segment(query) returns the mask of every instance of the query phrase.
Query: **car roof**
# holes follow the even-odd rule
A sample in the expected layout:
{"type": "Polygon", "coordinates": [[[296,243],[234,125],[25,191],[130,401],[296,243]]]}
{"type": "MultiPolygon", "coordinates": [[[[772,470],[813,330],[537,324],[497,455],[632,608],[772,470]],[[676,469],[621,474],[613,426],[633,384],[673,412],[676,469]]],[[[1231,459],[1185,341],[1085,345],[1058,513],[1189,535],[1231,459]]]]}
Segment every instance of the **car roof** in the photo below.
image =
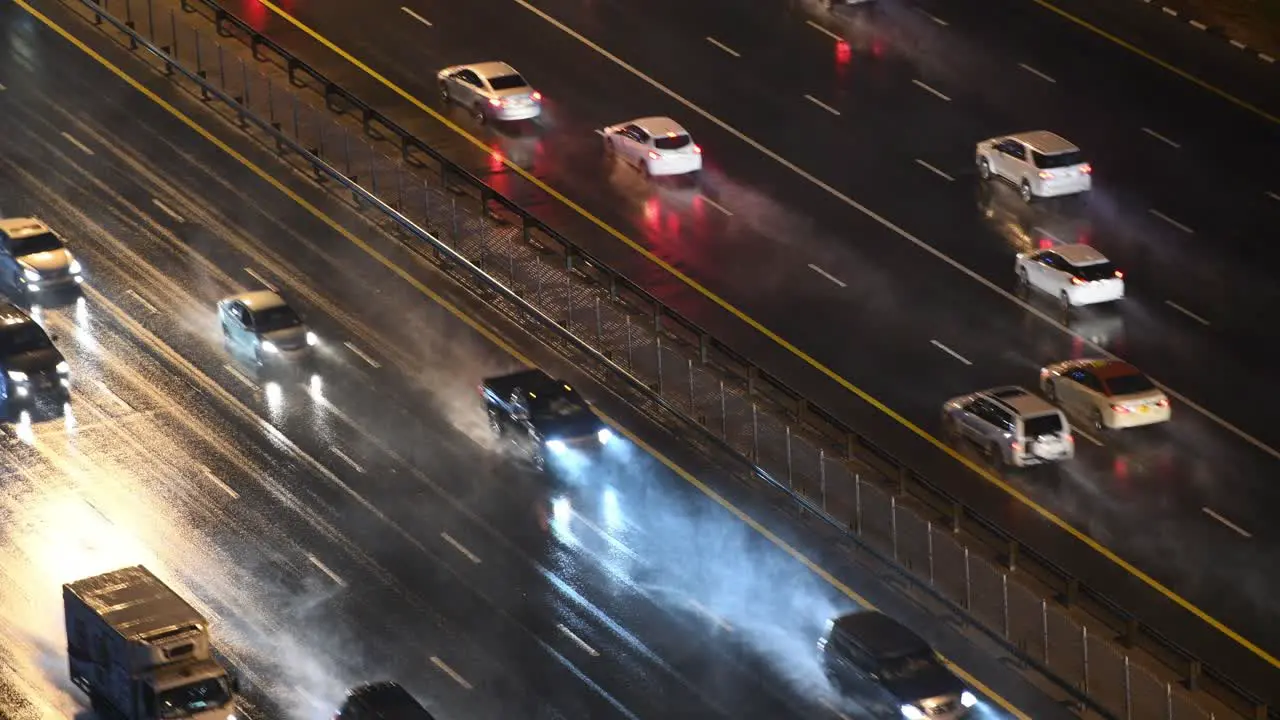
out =
{"type": "Polygon", "coordinates": [[[397,683],[390,681],[379,681],[365,684],[351,688],[347,693],[348,697],[357,701],[367,709],[388,720],[431,720],[432,717],[410,693],[397,683]]]}
{"type": "Polygon", "coordinates": [[[895,657],[930,651],[930,646],[922,638],[892,618],[877,611],[863,611],[844,615],[834,621],[834,628],[846,636],[856,639],[860,645],[874,656],[880,658],[895,657]]]}
{"type": "Polygon", "coordinates": [[[276,307],[288,305],[284,299],[275,292],[266,290],[260,290],[258,291],[251,291],[230,297],[228,300],[239,301],[246,305],[250,310],[255,312],[276,307]]]}
{"type": "Polygon", "coordinates": [[[651,116],[642,118],[635,119],[630,123],[637,125],[652,136],[658,136],[672,134],[678,135],[683,134],[688,134],[686,130],[674,120],[668,117],[651,116]]]}
{"type": "Polygon", "coordinates": [[[1048,131],[1039,130],[1019,133],[1007,136],[1021,141],[1042,154],[1050,155],[1078,151],[1078,147],[1056,134],[1048,131]]]}
{"type": "Polygon", "coordinates": [[[486,79],[508,75],[517,74],[519,73],[510,65],[504,62],[496,61],[489,61],[462,66],[466,69],[472,70],[486,79]]]}
{"type": "Polygon", "coordinates": [[[1007,406],[1022,416],[1032,416],[1054,412],[1058,412],[1057,408],[1038,396],[1023,388],[1015,386],[1004,386],[981,391],[978,394],[995,400],[1007,406]]]}
{"type": "Polygon", "coordinates": [[[52,231],[47,225],[38,219],[33,217],[0,218],[0,231],[12,238],[21,238],[52,231]]]}
{"type": "Polygon", "coordinates": [[[1107,257],[1095,248],[1091,246],[1082,244],[1067,244],[1053,247],[1049,249],[1063,258],[1073,266],[1080,267],[1104,263],[1109,261],[1107,257]]]}

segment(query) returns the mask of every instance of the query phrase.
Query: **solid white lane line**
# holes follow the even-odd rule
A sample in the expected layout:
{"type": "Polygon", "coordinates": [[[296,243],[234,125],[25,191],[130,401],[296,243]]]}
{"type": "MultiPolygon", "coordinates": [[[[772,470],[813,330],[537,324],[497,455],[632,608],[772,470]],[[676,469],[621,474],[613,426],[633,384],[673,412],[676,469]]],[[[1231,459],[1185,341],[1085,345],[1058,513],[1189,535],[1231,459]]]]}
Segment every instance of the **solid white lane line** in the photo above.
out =
{"type": "Polygon", "coordinates": [[[728,216],[733,216],[732,212],[723,206],[704,195],[697,195],[704,202],[708,204],[712,207],[720,211],[728,216]]]}
{"type": "Polygon", "coordinates": [[[593,657],[598,657],[600,653],[562,624],[558,624],[556,628],[560,631],[593,657]]]}
{"type": "Polygon", "coordinates": [[[832,282],[843,288],[848,286],[845,283],[818,266],[811,263],[808,267],[832,282]]]}
{"type": "Polygon", "coordinates": [[[277,288],[259,273],[253,269],[245,266],[244,271],[272,292],[276,292],[277,288]]]}
{"type": "Polygon", "coordinates": [[[429,27],[433,26],[431,22],[410,8],[403,6],[402,5],[401,10],[410,16],[429,27]]]}
{"type": "Polygon", "coordinates": [[[163,212],[179,223],[184,223],[185,219],[175,211],[157,198],[153,198],[153,204],[163,212]]]}
{"type": "Polygon", "coordinates": [[[239,499],[239,494],[213,473],[207,466],[201,465],[201,470],[204,475],[234,499],[239,499]]]}
{"type": "Polygon", "coordinates": [[[1163,220],[1189,234],[1194,234],[1194,230],[1188,226],[1171,218],[1158,210],[1153,209],[1149,209],[1150,214],[1163,220]]]}
{"type": "Polygon", "coordinates": [[[1239,41],[1233,39],[1229,40],[1230,44],[1235,47],[1239,49],[1246,49],[1247,46],[1243,43],[1239,41]]]}
{"type": "Polygon", "coordinates": [[[708,36],[705,39],[710,43],[725,52],[735,57],[741,57],[741,54],[733,49],[712,37],[708,36]]]}
{"type": "Polygon", "coordinates": [[[61,132],[61,135],[67,140],[88,155],[95,155],[94,151],[70,134],[66,132],[61,132]]]}
{"type": "Polygon", "coordinates": [[[1025,63],[1019,63],[1019,67],[1051,83],[1056,83],[1056,80],[1052,77],[1041,71],[1025,63]]]}
{"type": "Polygon", "coordinates": [[[1087,439],[1096,445],[1103,446],[1103,443],[1098,439],[1083,431],[1078,426],[1072,426],[1071,430],[1075,434],[1079,435],[1087,439]]]}
{"type": "Polygon", "coordinates": [[[250,388],[257,390],[258,385],[236,368],[229,364],[224,364],[224,368],[235,377],[250,388]]]}
{"type": "Polygon", "coordinates": [[[828,105],[812,96],[812,95],[807,94],[803,96],[811,102],[831,113],[838,116],[841,115],[840,111],[828,105]]]}
{"type": "Polygon", "coordinates": [[[355,354],[364,360],[370,365],[375,368],[379,368],[380,364],[375,360],[355,345],[349,341],[344,343],[345,346],[355,354]]]}
{"type": "Polygon", "coordinates": [[[157,313],[158,311],[153,305],[140,296],[137,292],[130,288],[125,290],[125,292],[146,308],[153,314],[157,313]]]}
{"type": "Polygon", "coordinates": [[[693,609],[716,624],[723,630],[730,632],[734,631],[732,625],[695,599],[690,598],[689,603],[693,609]]]}
{"type": "Polygon", "coordinates": [[[806,24],[818,31],[839,42],[843,42],[844,38],[811,20],[806,20],[806,24]]]}
{"type": "Polygon", "coordinates": [[[1196,20],[1190,20],[1189,24],[1199,30],[1208,30],[1208,25],[1204,23],[1200,22],[1196,20]]]}
{"type": "Polygon", "coordinates": [[[1214,519],[1246,538],[1252,538],[1252,534],[1241,527],[1230,521],[1215,511],[1208,507],[1203,507],[1202,511],[1214,519]]]}
{"type": "Polygon", "coordinates": [[[475,564],[481,564],[481,559],[462,544],[446,532],[441,532],[441,538],[451,545],[475,564]]]}
{"type": "Polygon", "coordinates": [[[1170,300],[1166,300],[1165,303],[1174,309],[1201,323],[1206,326],[1210,325],[1209,321],[1203,317],[1170,300]]]}
{"type": "Polygon", "coordinates": [[[346,583],[343,579],[312,554],[307,554],[307,559],[337,584],[345,587],[346,583]]]}
{"type": "Polygon", "coordinates": [[[1164,13],[1174,17],[1177,17],[1178,14],[1176,10],[1167,6],[1162,6],[1162,10],[1164,13]]]}
{"type": "Polygon", "coordinates": [[[947,26],[950,24],[941,18],[926,12],[925,14],[936,23],[942,26],[947,26]]]}
{"type": "Polygon", "coordinates": [[[1269,64],[1275,63],[1276,59],[1272,56],[1265,53],[1258,53],[1257,56],[1259,59],[1269,64]]]}
{"type": "Polygon", "coordinates": [[[332,452],[356,470],[357,472],[364,473],[365,471],[363,467],[337,447],[332,448],[332,452]]]}
{"type": "Polygon", "coordinates": [[[933,339],[930,343],[938,348],[968,366],[974,364],[966,358],[937,340],[933,339]]]}
{"type": "MultiPolygon", "coordinates": [[[[908,230],[755,139],[733,125],[656,80],[639,69],[526,0],[512,0],[513,2],[634,76],[720,128],[763,155],[872,220],[904,240],[999,296],[1018,306],[1045,323],[1076,339],[1102,357],[1120,359],[1117,355],[1064,324],[1055,314],[1044,311],[1021,299],[1011,290],[987,278],[908,230]]],[[[1243,440],[1274,458],[1280,459],[1280,451],[1171,387],[1157,382],[1158,386],[1174,399],[1208,418],[1243,440]]],[[[744,321],[774,342],[785,347],[786,341],[774,332],[744,316],[744,321]]],[[[849,382],[815,360],[809,360],[818,370],[838,383],[849,382]]],[[[674,273],[680,272],[674,268],[669,268],[674,273]]]]}
{"type": "Polygon", "coordinates": [[[1140,129],[1145,133],[1175,148],[1181,148],[1180,144],[1172,140],[1149,128],[1144,127],[1140,129]]]}
{"type": "Polygon", "coordinates": [[[123,399],[100,380],[95,378],[94,382],[104,394],[108,396],[124,410],[131,413],[136,412],[135,408],[123,399]]]}
{"type": "Polygon", "coordinates": [[[465,689],[471,690],[473,686],[458,673],[437,656],[432,656],[430,659],[435,666],[450,677],[461,686],[465,689]]]}
{"type": "Polygon", "coordinates": [[[1267,196],[1274,200],[1280,201],[1280,195],[1275,192],[1269,191],[1265,191],[1267,196]]]}
{"type": "Polygon", "coordinates": [[[925,161],[921,159],[916,159],[915,162],[927,169],[949,181],[954,181],[955,178],[947,173],[925,161]]]}
{"type": "Polygon", "coordinates": [[[945,101],[949,102],[951,98],[935,89],[923,82],[917,79],[913,79],[912,82],[916,85],[945,101]]]}

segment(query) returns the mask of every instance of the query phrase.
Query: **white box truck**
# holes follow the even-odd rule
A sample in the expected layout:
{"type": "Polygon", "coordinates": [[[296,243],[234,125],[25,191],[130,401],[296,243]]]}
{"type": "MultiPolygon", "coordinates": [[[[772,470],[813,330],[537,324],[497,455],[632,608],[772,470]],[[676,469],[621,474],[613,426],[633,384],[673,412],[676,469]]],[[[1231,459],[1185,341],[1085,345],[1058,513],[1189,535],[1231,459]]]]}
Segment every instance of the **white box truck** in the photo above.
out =
{"type": "Polygon", "coordinates": [[[63,585],[69,668],[72,681],[87,693],[100,720],[235,720],[236,679],[214,658],[206,620],[193,607],[142,566],[132,566],[63,585]]]}

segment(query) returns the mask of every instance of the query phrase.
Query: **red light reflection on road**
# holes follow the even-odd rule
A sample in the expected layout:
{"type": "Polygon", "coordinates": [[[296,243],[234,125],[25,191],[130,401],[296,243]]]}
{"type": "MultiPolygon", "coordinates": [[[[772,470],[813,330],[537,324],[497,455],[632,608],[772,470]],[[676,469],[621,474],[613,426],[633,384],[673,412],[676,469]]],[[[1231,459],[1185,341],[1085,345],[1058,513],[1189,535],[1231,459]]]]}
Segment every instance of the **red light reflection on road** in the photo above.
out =
{"type": "Polygon", "coordinates": [[[489,171],[495,173],[504,171],[503,157],[500,151],[494,150],[490,153],[489,160],[489,171]]]}
{"type": "MultiPolygon", "coordinates": [[[[260,0],[244,0],[241,9],[241,15],[248,25],[258,32],[265,32],[270,21],[272,13],[260,0]]],[[[275,4],[286,13],[292,15],[294,3],[290,0],[274,0],[275,4]]]]}
{"type": "Polygon", "coordinates": [[[883,43],[878,39],[874,39],[872,45],[872,54],[874,58],[879,59],[883,57],[884,51],[883,43]]]}
{"type": "Polygon", "coordinates": [[[839,40],[835,46],[835,53],[836,61],[839,66],[846,66],[851,62],[852,56],[852,51],[851,47],[845,40],[839,40]]]}
{"type": "Polygon", "coordinates": [[[1129,481],[1129,467],[1127,459],[1123,456],[1117,456],[1113,462],[1113,473],[1117,480],[1124,481],[1129,481]]]}
{"type": "Polygon", "coordinates": [[[645,223],[649,230],[656,232],[661,229],[660,214],[660,205],[657,197],[649,197],[645,202],[643,211],[645,223]]]}

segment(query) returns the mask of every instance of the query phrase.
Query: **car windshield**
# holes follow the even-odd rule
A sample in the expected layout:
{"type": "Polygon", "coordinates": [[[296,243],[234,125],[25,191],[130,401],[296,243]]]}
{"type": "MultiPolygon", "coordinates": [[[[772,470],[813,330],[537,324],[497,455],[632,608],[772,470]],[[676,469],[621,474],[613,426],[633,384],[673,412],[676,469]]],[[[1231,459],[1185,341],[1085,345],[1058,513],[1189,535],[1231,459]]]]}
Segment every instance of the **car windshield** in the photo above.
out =
{"type": "Polygon", "coordinates": [[[932,667],[937,662],[930,650],[899,657],[886,659],[882,664],[880,674],[883,679],[891,682],[912,677],[932,667]]]}
{"type": "Polygon", "coordinates": [[[689,135],[685,134],[679,134],[675,136],[663,136],[655,138],[654,143],[655,147],[662,150],[677,150],[685,147],[691,144],[691,139],[689,135]]]}
{"type": "Polygon", "coordinates": [[[532,415],[545,418],[552,417],[565,417],[580,413],[586,409],[586,404],[575,391],[567,391],[551,395],[540,393],[531,398],[530,409],[532,415]]]}
{"type": "Polygon", "coordinates": [[[1063,429],[1062,419],[1058,413],[1025,418],[1023,419],[1024,431],[1025,436],[1033,438],[1047,435],[1060,433],[1063,429]]]}
{"type": "Polygon", "coordinates": [[[1114,264],[1108,261],[1082,266],[1071,266],[1071,271],[1074,276],[1079,278],[1084,281],[1089,282],[1111,279],[1116,277],[1116,268],[1114,264]]]}
{"type": "Polygon", "coordinates": [[[269,332],[297,326],[303,323],[297,314],[289,306],[278,306],[257,311],[253,313],[254,330],[261,333],[269,332]]]}
{"type": "Polygon", "coordinates": [[[1033,151],[1033,156],[1036,167],[1044,169],[1068,167],[1081,164],[1085,162],[1082,152],[1078,151],[1072,151],[1047,155],[1033,151]]]}
{"type": "Polygon", "coordinates": [[[1109,395],[1116,396],[1127,395],[1148,392],[1155,389],[1154,384],[1145,376],[1139,373],[1135,373],[1106,378],[1105,383],[1109,395]]]}
{"type": "Polygon", "coordinates": [[[52,347],[52,343],[41,327],[34,322],[24,322],[24,323],[0,326],[0,353],[11,355],[52,347]]]}
{"type": "Polygon", "coordinates": [[[188,685],[160,692],[157,697],[157,703],[161,718],[169,719],[187,717],[198,712],[220,708],[230,701],[231,695],[222,678],[211,678],[188,685]]]}
{"type": "Polygon", "coordinates": [[[489,78],[489,83],[494,90],[504,90],[528,87],[528,83],[518,74],[507,75],[489,78]]]}
{"type": "Polygon", "coordinates": [[[42,233],[22,238],[10,238],[8,243],[13,255],[18,257],[28,255],[56,250],[63,247],[62,242],[51,232],[42,233]]]}

